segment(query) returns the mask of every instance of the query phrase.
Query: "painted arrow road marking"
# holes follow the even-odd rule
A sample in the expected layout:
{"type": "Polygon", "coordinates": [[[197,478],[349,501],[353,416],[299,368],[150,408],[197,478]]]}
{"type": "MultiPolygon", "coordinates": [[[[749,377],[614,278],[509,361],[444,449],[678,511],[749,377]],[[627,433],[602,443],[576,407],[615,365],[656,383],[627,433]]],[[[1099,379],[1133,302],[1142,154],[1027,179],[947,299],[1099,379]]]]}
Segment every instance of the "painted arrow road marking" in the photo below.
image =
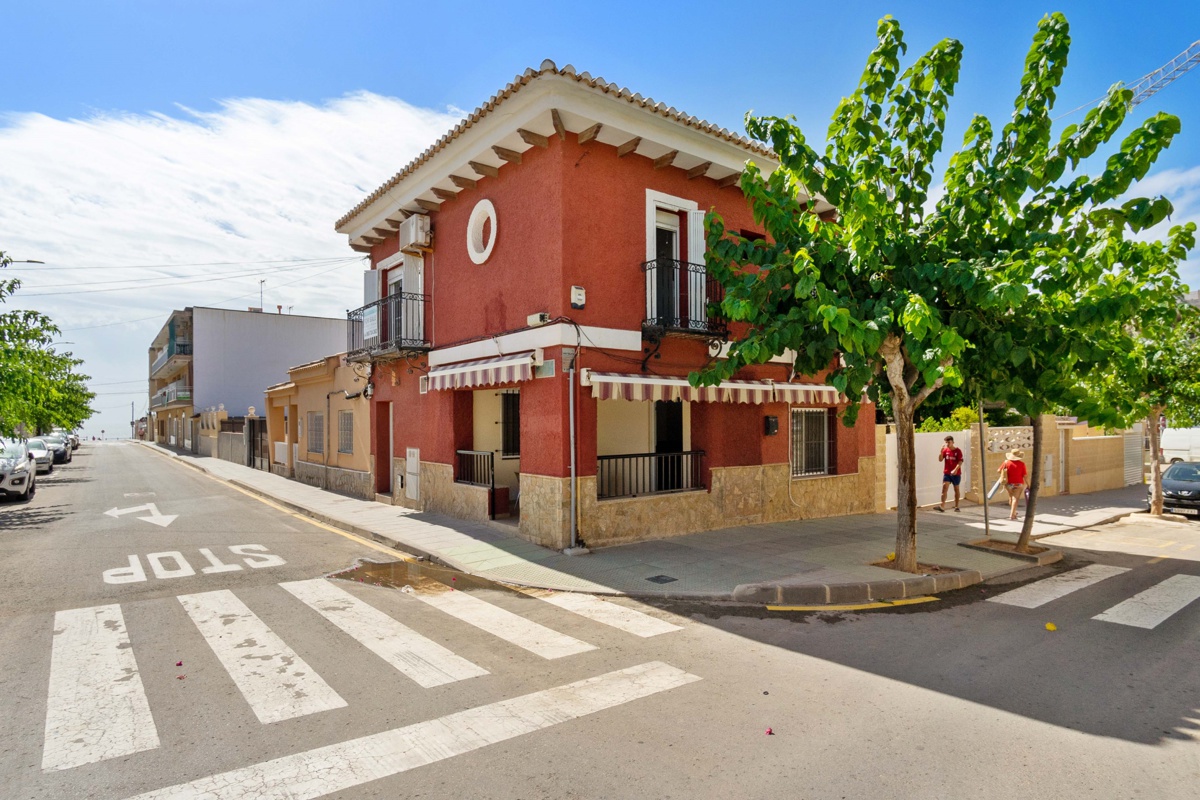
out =
{"type": "Polygon", "coordinates": [[[116,507],[104,512],[105,515],[115,518],[127,514],[145,511],[149,512],[150,516],[137,517],[139,520],[146,521],[161,527],[166,527],[177,518],[178,515],[165,515],[161,514],[154,503],[148,503],[144,505],[120,509],[116,507]]]}

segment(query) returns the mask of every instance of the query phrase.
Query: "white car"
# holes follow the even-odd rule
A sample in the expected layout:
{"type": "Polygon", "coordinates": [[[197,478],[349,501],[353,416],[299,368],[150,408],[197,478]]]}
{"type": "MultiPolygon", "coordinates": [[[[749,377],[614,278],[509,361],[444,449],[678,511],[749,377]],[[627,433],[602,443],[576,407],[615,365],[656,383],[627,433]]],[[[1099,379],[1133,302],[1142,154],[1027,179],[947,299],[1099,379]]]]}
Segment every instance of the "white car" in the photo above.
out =
{"type": "Polygon", "coordinates": [[[23,441],[9,442],[0,440],[0,494],[7,496],[15,496],[26,500],[34,496],[36,489],[36,459],[23,441]]]}
{"type": "Polygon", "coordinates": [[[38,473],[44,472],[48,474],[53,472],[54,468],[54,455],[52,450],[42,440],[34,438],[27,441],[26,444],[30,452],[34,455],[38,473]]]}

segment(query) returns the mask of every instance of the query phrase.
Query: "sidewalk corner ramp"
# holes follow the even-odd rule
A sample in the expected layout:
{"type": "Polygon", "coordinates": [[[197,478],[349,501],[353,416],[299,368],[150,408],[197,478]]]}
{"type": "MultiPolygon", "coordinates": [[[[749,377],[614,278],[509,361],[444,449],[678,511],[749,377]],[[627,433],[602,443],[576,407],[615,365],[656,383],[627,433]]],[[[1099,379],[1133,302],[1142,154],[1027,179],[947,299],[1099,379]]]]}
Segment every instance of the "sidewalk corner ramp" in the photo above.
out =
{"type": "Polygon", "coordinates": [[[740,584],[732,593],[732,599],[736,602],[777,605],[817,605],[846,604],[898,599],[935,594],[967,587],[982,582],[983,576],[979,570],[961,570],[955,572],[933,575],[915,575],[901,578],[871,581],[836,583],[816,583],[804,580],[801,576],[759,583],[740,584]]]}

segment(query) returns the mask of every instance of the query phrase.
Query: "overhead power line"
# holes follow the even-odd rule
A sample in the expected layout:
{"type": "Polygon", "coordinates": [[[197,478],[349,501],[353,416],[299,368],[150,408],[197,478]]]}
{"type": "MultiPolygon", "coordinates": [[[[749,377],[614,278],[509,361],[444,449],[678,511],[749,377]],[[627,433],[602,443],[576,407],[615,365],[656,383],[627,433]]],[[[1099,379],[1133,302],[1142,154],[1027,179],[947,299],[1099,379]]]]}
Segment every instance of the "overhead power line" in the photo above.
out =
{"type": "Polygon", "coordinates": [[[202,262],[167,264],[137,265],[67,266],[13,267],[8,267],[9,270],[28,270],[32,271],[57,270],[80,270],[99,271],[109,269],[166,269],[200,267],[217,266],[244,266],[270,264],[298,264],[304,262],[314,262],[345,258],[345,253],[326,257],[301,259],[289,258],[272,260],[256,261],[202,262]]]}

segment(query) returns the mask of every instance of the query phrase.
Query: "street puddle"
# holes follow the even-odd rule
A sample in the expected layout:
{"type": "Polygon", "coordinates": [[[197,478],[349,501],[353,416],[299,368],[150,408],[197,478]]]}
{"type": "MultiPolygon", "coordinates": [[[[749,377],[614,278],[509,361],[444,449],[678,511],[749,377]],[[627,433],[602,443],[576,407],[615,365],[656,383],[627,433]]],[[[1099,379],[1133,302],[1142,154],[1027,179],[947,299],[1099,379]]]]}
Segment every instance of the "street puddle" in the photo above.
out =
{"type": "Polygon", "coordinates": [[[409,561],[378,562],[364,561],[354,568],[333,574],[328,577],[399,589],[410,586],[412,591],[437,593],[452,589],[467,591],[482,589],[500,590],[521,594],[508,586],[443,567],[432,565],[425,562],[409,561]]]}

